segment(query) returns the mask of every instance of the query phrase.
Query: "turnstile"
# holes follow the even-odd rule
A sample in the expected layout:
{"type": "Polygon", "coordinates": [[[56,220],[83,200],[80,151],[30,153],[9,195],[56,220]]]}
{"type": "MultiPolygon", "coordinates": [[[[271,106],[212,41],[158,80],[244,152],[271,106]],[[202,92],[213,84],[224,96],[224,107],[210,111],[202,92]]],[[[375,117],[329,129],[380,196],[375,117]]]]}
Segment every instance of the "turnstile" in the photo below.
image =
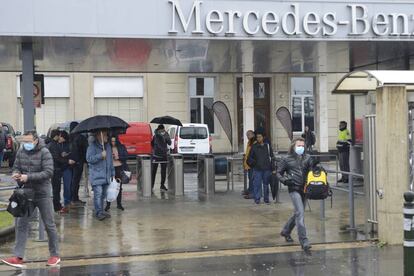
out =
{"type": "Polygon", "coordinates": [[[205,193],[208,194],[214,194],[215,190],[215,177],[214,156],[211,154],[201,154],[203,155],[198,155],[197,163],[198,173],[198,188],[199,192],[205,193]]]}
{"type": "Polygon", "coordinates": [[[137,163],[136,167],[137,179],[137,187],[138,191],[142,192],[143,197],[151,197],[152,192],[151,169],[151,156],[149,155],[137,155],[137,163]]]}
{"type": "Polygon", "coordinates": [[[179,154],[172,154],[169,156],[168,169],[168,187],[169,193],[170,193],[176,196],[183,196],[184,194],[184,167],[183,156],[179,154]]]}

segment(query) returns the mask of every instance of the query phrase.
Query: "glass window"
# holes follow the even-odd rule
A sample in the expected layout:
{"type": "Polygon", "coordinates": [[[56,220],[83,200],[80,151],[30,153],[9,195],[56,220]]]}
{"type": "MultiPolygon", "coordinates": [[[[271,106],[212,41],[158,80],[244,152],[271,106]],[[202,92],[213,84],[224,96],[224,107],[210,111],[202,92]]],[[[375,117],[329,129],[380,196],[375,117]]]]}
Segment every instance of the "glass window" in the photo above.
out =
{"type": "Polygon", "coordinates": [[[291,86],[292,120],[293,132],[304,132],[305,125],[309,127],[314,132],[314,119],[315,115],[314,108],[314,78],[310,77],[291,77],[291,86]]]}
{"type": "Polygon", "coordinates": [[[204,127],[181,127],[180,130],[180,138],[185,139],[207,139],[208,137],[208,133],[206,128],[204,127]]]}
{"type": "Polygon", "coordinates": [[[189,80],[190,110],[190,117],[191,123],[200,123],[207,124],[209,129],[210,133],[214,133],[214,114],[212,108],[214,101],[215,88],[214,83],[214,78],[202,78],[191,77],[189,80]]]}

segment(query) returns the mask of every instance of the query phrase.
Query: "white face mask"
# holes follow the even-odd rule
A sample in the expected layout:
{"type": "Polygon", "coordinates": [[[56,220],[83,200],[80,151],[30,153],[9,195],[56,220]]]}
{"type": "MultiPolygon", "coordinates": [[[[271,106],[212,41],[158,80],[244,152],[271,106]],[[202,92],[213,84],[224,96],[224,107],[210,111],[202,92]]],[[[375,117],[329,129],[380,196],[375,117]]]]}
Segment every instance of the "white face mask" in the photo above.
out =
{"type": "Polygon", "coordinates": [[[296,154],[301,155],[305,154],[304,153],[304,147],[302,146],[296,146],[295,149],[296,154]]]}

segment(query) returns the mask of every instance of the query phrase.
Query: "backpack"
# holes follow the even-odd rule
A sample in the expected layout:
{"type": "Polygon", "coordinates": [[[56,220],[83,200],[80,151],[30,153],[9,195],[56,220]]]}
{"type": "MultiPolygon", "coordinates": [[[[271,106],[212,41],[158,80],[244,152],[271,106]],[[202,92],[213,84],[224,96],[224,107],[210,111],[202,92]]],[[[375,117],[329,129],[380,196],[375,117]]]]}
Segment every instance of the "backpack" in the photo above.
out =
{"type": "Polygon", "coordinates": [[[321,200],[325,199],[329,196],[333,196],[327,180],[327,175],[326,171],[321,168],[312,168],[308,173],[306,182],[304,188],[305,197],[308,199],[315,200],[321,200]]]}

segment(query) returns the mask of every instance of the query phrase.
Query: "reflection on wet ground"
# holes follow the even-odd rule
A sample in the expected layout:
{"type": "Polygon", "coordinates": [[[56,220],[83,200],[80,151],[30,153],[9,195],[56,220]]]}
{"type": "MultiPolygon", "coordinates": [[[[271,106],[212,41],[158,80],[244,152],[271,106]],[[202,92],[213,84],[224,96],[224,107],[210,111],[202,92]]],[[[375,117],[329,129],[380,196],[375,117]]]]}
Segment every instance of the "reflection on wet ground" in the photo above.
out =
{"type": "Polygon", "coordinates": [[[221,275],[267,275],[298,276],[313,275],[317,276],[346,275],[357,276],[361,275],[368,276],[398,276],[403,275],[402,247],[390,247],[380,248],[374,245],[364,243],[360,244],[332,244],[330,249],[323,249],[327,246],[320,247],[316,246],[311,257],[301,252],[299,248],[288,248],[283,252],[274,248],[275,254],[272,249],[266,250],[262,249],[240,250],[222,251],[193,253],[187,256],[183,253],[163,255],[129,257],[124,260],[113,258],[95,259],[63,262],[61,268],[45,268],[44,264],[38,264],[39,268],[16,271],[4,271],[4,267],[0,266],[0,275],[221,275]]]}

